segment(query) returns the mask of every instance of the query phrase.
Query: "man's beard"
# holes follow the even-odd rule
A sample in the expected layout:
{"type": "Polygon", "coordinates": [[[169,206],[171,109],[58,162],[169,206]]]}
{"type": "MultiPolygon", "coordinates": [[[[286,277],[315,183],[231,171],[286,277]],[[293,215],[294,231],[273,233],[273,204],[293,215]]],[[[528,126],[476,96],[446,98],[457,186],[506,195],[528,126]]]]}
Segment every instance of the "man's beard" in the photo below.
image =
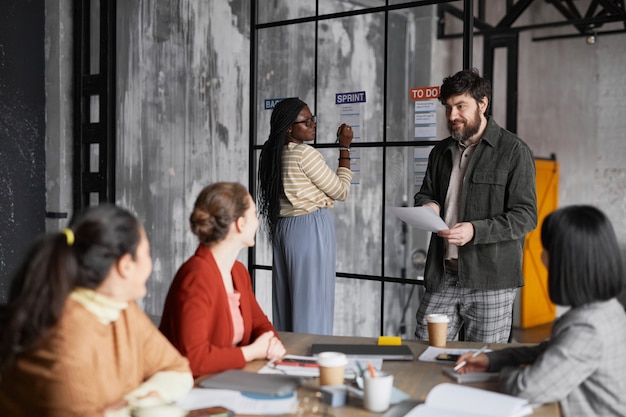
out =
{"type": "Polygon", "coordinates": [[[457,141],[462,142],[468,139],[477,134],[480,128],[481,124],[480,112],[477,107],[475,114],[475,117],[470,120],[466,120],[464,125],[455,128],[453,125],[453,121],[448,121],[448,129],[452,137],[457,141]]]}

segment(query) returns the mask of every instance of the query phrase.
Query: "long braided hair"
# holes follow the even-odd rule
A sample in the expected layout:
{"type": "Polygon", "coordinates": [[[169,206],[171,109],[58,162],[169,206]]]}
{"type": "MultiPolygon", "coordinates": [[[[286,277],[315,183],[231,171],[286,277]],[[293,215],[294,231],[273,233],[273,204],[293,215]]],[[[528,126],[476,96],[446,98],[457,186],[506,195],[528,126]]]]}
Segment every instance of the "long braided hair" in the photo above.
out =
{"type": "Polygon", "coordinates": [[[279,216],[280,208],[279,197],[284,192],[281,172],[282,158],[282,150],[288,140],[287,130],[293,123],[302,109],[307,105],[297,98],[289,98],[279,102],[272,112],[270,123],[270,133],[261,150],[259,162],[259,209],[271,241],[274,239],[275,227],[279,216]]]}

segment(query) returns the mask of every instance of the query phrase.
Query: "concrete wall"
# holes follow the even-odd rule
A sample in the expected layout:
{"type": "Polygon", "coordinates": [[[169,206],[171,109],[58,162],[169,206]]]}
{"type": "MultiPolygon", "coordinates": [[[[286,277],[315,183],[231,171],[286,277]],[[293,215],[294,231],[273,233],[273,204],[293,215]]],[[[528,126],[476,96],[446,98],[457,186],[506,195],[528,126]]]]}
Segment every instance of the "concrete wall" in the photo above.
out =
{"type": "Polygon", "coordinates": [[[60,230],[66,226],[73,211],[72,188],[73,138],[73,87],[72,71],[73,67],[72,16],[70,1],[46,0],[45,7],[46,28],[45,33],[45,75],[46,151],[45,171],[46,181],[46,206],[48,211],[59,213],[59,218],[47,218],[45,226],[47,231],[60,230]]]}
{"type": "MultiPolygon", "coordinates": [[[[594,45],[586,44],[584,38],[567,39],[541,42],[531,42],[531,33],[523,35],[520,62],[520,91],[518,129],[520,135],[529,144],[537,156],[548,156],[554,152],[560,164],[559,205],[592,204],[603,210],[613,223],[621,249],[623,262],[626,262],[626,148],[626,119],[622,114],[620,103],[626,93],[626,34],[600,36],[594,45]]],[[[561,314],[565,309],[559,307],[556,314],[561,314]]],[[[621,299],[626,305],[626,293],[621,299]]]]}
{"type": "Polygon", "coordinates": [[[142,0],[133,2],[118,2],[118,109],[117,202],[140,215],[151,242],[154,270],[148,285],[148,295],[142,301],[145,311],[155,315],[160,314],[167,291],[177,269],[195,250],[197,243],[189,230],[188,218],[197,195],[204,186],[215,181],[238,181],[247,185],[248,172],[249,86],[249,2],[183,0],[179,2],[142,0]]]}
{"type": "MultiPolygon", "coordinates": [[[[538,42],[532,42],[532,32],[527,32],[522,38],[520,60],[519,134],[527,141],[537,156],[547,156],[554,152],[560,164],[559,204],[563,205],[576,204],[596,204],[611,218],[623,249],[626,249],[626,220],[623,215],[626,208],[626,120],[621,114],[619,102],[626,92],[626,35],[622,34],[598,37],[596,44],[588,46],[583,38],[577,38],[538,42]]],[[[545,17],[546,11],[534,8],[531,15],[537,19],[545,17]]]]}
{"type": "MultiPolygon", "coordinates": [[[[594,45],[587,45],[584,38],[576,38],[537,42],[532,41],[533,32],[523,33],[520,44],[520,82],[518,133],[530,145],[536,156],[548,156],[554,152],[560,164],[559,205],[594,204],[606,213],[614,225],[622,251],[623,257],[626,261],[626,139],[626,122],[619,105],[626,93],[626,34],[600,36],[594,45]]],[[[530,10],[528,16],[531,21],[540,21],[553,11],[547,4],[539,3],[530,10]]]]}

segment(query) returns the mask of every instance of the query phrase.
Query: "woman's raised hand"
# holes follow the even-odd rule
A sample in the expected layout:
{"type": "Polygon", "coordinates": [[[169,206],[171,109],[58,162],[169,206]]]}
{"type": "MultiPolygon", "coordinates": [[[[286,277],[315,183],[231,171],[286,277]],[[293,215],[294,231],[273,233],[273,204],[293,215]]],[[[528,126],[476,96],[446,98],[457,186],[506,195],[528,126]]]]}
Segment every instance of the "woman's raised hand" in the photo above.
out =
{"type": "Polygon", "coordinates": [[[351,143],[353,139],[353,132],[352,128],[348,125],[344,123],[340,125],[337,132],[338,140],[340,146],[345,147],[350,147],[351,143]]]}

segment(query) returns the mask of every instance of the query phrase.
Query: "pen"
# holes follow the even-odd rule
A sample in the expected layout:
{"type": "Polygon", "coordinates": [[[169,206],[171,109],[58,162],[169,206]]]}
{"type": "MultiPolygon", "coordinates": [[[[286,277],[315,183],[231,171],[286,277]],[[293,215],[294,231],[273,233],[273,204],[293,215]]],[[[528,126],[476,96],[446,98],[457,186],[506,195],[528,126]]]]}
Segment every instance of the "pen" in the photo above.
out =
{"type": "Polygon", "coordinates": [[[365,372],[365,371],[362,366],[360,362],[357,359],[356,364],[359,370],[360,376],[363,377],[365,372]]]}
{"type": "MultiPolygon", "coordinates": [[[[471,358],[474,358],[483,353],[488,349],[488,345],[484,345],[479,349],[474,352],[471,356],[471,358]]],[[[458,364],[454,367],[454,371],[457,371],[467,364],[467,360],[464,360],[458,364]]]]}

